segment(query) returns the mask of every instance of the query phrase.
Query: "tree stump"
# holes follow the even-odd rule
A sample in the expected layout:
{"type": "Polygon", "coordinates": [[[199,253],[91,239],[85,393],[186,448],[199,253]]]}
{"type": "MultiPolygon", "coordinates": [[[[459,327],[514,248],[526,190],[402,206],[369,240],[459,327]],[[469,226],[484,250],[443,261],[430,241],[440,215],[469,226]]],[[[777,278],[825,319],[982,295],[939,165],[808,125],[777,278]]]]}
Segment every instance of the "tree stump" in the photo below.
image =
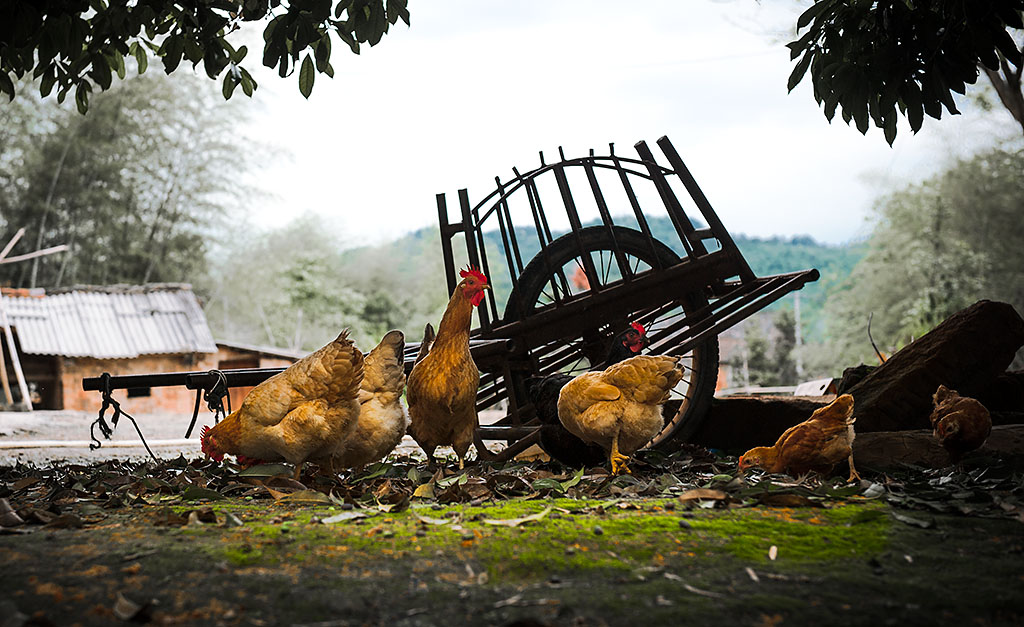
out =
{"type": "Polygon", "coordinates": [[[1024,344],[1024,321],[1010,304],[982,300],[953,315],[931,331],[894,354],[849,390],[855,399],[856,432],[860,433],[875,431],[898,431],[930,428],[928,416],[932,408],[932,395],[941,383],[963,395],[977,397],[987,390],[1011,363],[1017,350],[1024,344]]]}

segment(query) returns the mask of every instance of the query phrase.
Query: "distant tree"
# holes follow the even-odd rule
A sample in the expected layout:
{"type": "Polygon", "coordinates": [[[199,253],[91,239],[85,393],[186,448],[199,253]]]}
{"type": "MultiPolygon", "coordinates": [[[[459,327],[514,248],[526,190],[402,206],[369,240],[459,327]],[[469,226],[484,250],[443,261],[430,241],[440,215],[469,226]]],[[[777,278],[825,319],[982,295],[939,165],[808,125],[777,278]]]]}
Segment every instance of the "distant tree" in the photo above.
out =
{"type": "Polygon", "coordinates": [[[798,39],[788,45],[796,65],[789,79],[790,91],[810,72],[815,97],[830,122],[838,109],[846,123],[854,122],[859,132],[866,133],[871,123],[882,130],[890,146],[896,137],[898,115],[905,116],[915,134],[922,126],[925,114],[939,120],[943,107],[951,114],[958,113],[953,94],[964,94],[967,85],[974,85],[981,71],[990,79],[1002,103],[1024,130],[1024,93],[1022,89],[1024,30],[1024,0],[933,0],[926,2],[887,0],[851,2],[847,0],[818,0],[797,19],[798,39]]]}
{"type": "Polygon", "coordinates": [[[245,45],[236,47],[228,41],[244,22],[265,21],[262,63],[277,70],[282,78],[297,70],[300,93],[309,98],[317,72],[333,77],[334,71],[331,64],[332,32],[357,55],[363,42],[374,46],[399,18],[409,25],[407,0],[229,0],[200,1],[138,0],[131,2],[35,0],[0,0],[0,93],[15,98],[17,81],[27,76],[39,79],[39,92],[45,97],[56,88],[59,103],[73,90],[78,109],[85,113],[94,86],[103,91],[111,87],[113,77],[126,78],[126,57],[135,58],[139,73],[145,72],[150,54],[160,59],[167,74],[173,73],[184,59],[195,67],[202,62],[205,73],[213,80],[223,74],[222,93],[228,99],[239,85],[247,96],[258,86],[241,63],[248,53],[245,45]]]}
{"type": "Polygon", "coordinates": [[[184,281],[204,272],[209,239],[235,202],[245,199],[236,183],[247,166],[249,153],[238,148],[234,134],[241,111],[224,103],[202,82],[189,76],[173,83],[161,76],[131,77],[96,99],[92,116],[80,116],[50,102],[40,102],[35,112],[16,107],[2,110],[12,124],[24,129],[0,146],[0,189],[4,190],[0,223],[7,232],[26,227],[25,242],[37,248],[67,243],[72,251],[26,263],[0,267],[0,280],[14,285],[53,287],[77,283],[184,281]]]}
{"type": "Polygon", "coordinates": [[[926,332],[953,313],[982,298],[1008,302],[1024,314],[1024,225],[1020,212],[1024,202],[1024,151],[995,149],[958,162],[954,167],[918,185],[912,185],[883,199],[876,209],[876,220],[866,255],[854,269],[849,279],[830,295],[827,307],[833,356],[842,364],[876,363],[866,330],[868,315],[873,313],[872,334],[882,350],[889,353],[926,332]]]}
{"type": "Polygon", "coordinates": [[[773,320],[775,332],[775,342],[772,351],[774,371],[778,379],[777,385],[793,385],[797,383],[797,376],[795,356],[794,351],[796,347],[796,322],[793,310],[788,308],[783,308],[774,313],[773,320]]]}

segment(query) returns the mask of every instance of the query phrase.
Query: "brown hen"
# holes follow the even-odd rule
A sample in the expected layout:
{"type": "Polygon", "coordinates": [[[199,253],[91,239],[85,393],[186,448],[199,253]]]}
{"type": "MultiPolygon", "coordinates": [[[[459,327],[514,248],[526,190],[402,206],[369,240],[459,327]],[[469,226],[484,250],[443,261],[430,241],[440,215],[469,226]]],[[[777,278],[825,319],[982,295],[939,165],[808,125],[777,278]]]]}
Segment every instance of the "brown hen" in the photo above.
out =
{"type": "Polygon", "coordinates": [[[479,384],[479,371],[470,354],[469,339],[473,308],[483,302],[484,290],[490,288],[486,277],[477,269],[471,268],[460,272],[462,279],[453,292],[432,343],[429,330],[407,382],[407,398],[410,418],[409,433],[425,452],[431,464],[435,464],[434,455],[437,446],[451,446],[458,456],[460,469],[464,467],[465,457],[477,426],[476,397],[479,384]]]}
{"type": "Polygon", "coordinates": [[[850,472],[848,480],[861,479],[854,466],[852,447],[854,439],[853,396],[844,393],[827,406],[815,410],[808,419],[786,430],[778,439],[774,446],[753,448],[739,458],[739,467],[741,471],[751,467],[759,467],[771,473],[785,473],[796,476],[812,471],[827,475],[840,461],[848,460],[850,472]]]}
{"type": "Polygon", "coordinates": [[[959,463],[965,454],[980,447],[991,433],[992,424],[989,411],[976,399],[959,395],[956,391],[940,385],[933,396],[934,409],[929,417],[935,436],[947,451],[953,463],[959,463]]]}
{"type": "Polygon", "coordinates": [[[265,461],[286,461],[295,465],[295,479],[299,478],[302,466],[307,460],[330,466],[330,458],[352,433],[359,415],[360,408],[357,396],[363,376],[363,355],[348,338],[348,331],[343,331],[333,342],[294,363],[285,370],[264,381],[251,390],[238,409],[212,428],[204,428],[201,438],[202,452],[220,462],[226,454],[233,454],[243,464],[265,461]]]}
{"type": "Polygon", "coordinates": [[[363,377],[359,392],[360,412],[354,432],[346,439],[341,451],[334,459],[335,466],[357,468],[369,463],[382,459],[395,449],[405,434],[409,421],[407,413],[400,400],[406,384],[406,376],[404,370],[404,333],[395,329],[386,334],[378,345],[365,357],[363,377]]]}
{"type": "Polygon", "coordinates": [[[608,452],[613,474],[629,471],[627,464],[630,455],[649,441],[664,425],[661,406],[668,399],[670,391],[682,379],[682,367],[678,357],[641,355],[627,359],[600,372],[590,372],[579,375],[562,387],[558,401],[558,416],[564,428],[585,442],[598,444],[608,452]]]}

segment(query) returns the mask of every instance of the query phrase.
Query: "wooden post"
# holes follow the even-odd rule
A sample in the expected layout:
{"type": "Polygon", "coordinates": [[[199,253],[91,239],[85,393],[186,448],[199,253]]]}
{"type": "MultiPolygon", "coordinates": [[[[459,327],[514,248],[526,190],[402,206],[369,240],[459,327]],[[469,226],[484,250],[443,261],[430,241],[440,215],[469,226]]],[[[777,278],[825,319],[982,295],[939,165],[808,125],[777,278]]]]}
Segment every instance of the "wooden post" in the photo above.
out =
{"type": "Polygon", "coordinates": [[[13,335],[7,314],[3,304],[3,300],[0,296],[0,324],[2,324],[12,362],[22,397],[22,403],[27,411],[32,411],[32,406],[31,399],[28,388],[18,357],[13,335]]]}
{"type": "Polygon", "coordinates": [[[1,380],[7,406],[13,406],[13,399],[7,374],[5,361],[2,348],[0,348],[0,382],[1,380]]]}

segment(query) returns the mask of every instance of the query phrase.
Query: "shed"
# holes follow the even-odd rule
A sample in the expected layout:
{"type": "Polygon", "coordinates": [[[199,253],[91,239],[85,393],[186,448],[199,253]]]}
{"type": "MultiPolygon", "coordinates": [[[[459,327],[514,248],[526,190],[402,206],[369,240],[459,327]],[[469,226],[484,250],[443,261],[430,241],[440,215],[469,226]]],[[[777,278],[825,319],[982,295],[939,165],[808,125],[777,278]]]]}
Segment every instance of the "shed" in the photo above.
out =
{"type": "MultiPolygon", "coordinates": [[[[33,408],[96,411],[101,399],[96,393],[82,391],[81,379],[107,373],[117,375],[208,370],[233,366],[221,363],[246,358],[253,367],[285,365],[294,361],[295,357],[275,355],[272,349],[256,351],[234,346],[221,349],[214,340],[199,302],[189,284],[149,284],[145,285],[82,286],[55,290],[25,290],[3,289],[0,295],[0,311],[4,312],[13,335],[18,362],[12,361],[9,348],[4,346],[5,362],[12,381],[16,377],[13,367],[20,361],[33,408]]],[[[195,393],[182,388],[138,388],[128,390],[119,400],[128,413],[192,413],[195,393]]],[[[19,390],[12,389],[16,404],[21,404],[19,390]]]]}

